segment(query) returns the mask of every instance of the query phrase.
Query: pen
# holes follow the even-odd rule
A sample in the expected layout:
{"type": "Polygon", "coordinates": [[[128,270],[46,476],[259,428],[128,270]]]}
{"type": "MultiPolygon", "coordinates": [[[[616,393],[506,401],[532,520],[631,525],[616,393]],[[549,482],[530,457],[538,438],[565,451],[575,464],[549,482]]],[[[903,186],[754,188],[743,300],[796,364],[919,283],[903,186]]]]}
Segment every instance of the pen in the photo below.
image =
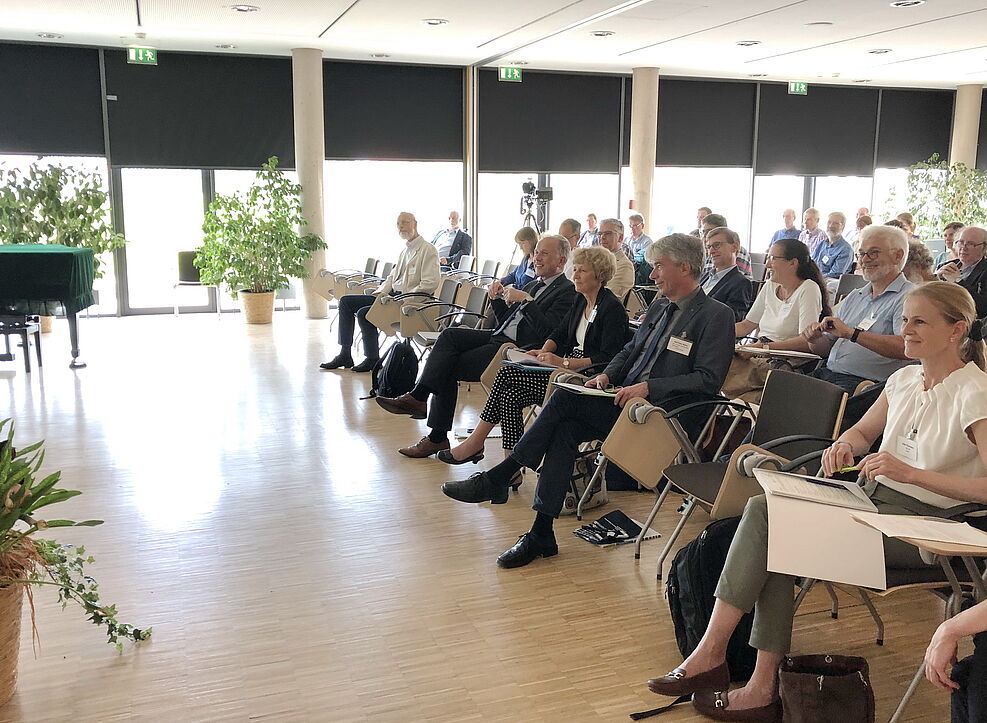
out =
{"type": "Polygon", "coordinates": [[[844,485],[833,482],[828,482],[817,479],[813,479],[803,478],[807,481],[811,483],[836,489],[844,490],[846,489],[844,485]]]}
{"type": "Polygon", "coordinates": [[[840,473],[847,473],[852,472],[859,471],[859,466],[854,465],[852,466],[848,466],[841,468],[836,472],[840,473]]]}

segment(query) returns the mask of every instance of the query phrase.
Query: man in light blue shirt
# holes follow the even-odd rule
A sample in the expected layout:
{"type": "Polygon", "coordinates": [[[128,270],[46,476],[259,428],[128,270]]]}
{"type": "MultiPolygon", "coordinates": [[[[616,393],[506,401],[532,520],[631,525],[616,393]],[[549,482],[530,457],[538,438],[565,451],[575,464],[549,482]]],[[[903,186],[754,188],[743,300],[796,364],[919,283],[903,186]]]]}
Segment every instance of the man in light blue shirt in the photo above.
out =
{"type": "Polygon", "coordinates": [[[803,228],[798,239],[807,245],[811,254],[817,245],[825,241],[827,237],[824,229],[819,226],[820,216],[819,212],[815,207],[810,207],[804,211],[803,218],[803,228]]]}
{"type": "Polygon", "coordinates": [[[861,233],[858,257],[862,274],[869,284],[850,293],[840,306],[837,315],[827,317],[805,329],[800,336],[782,343],[773,344],[772,348],[812,352],[826,359],[826,364],[810,375],[838,385],[852,395],[861,380],[883,382],[895,371],[912,362],[904,356],[904,341],[901,334],[904,297],[915,286],[900,274],[907,257],[908,239],[903,230],[888,226],[875,225],[866,227],[861,233]]]}
{"type": "Polygon", "coordinates": [[[825,277],[831,279],[839,279],[844,273],[849,273],[853,260],[853,251],[851,245],[843,238],[842,233],[845,226],[846,219],[844,214],[840,212],[829,213],[826,230],[826,240],[818,244],[811,253],[811,257],[816,263],[825,277]]]}
{"type": "Polygon", "coordinates": [[[784,239],[798,239],[801,232],[795,225],[796,213],[794,209],[785,209],[783,212],[783,219],[784,227],[775,232],[769,244],[768,249],[778,241],[784,239]]]}
{"type": "Polygon", "coordinates": [[[629,227],[631,231],[631,235],[625,238],[624,244],[632,261],[639,262],[644,260],[644,255],[646,250],[653,242],[651,238],[644,233],[644,217],[640,214],[633,214],[629,216],[629,227]]]}

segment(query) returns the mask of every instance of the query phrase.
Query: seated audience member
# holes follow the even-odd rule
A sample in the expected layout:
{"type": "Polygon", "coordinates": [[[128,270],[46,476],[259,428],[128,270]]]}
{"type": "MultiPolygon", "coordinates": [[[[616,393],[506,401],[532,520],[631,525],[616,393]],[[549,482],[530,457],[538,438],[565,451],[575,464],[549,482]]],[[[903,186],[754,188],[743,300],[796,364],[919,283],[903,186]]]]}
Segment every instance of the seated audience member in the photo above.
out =
{"type": "Polygon", "coordinates": [[[623,251],[623,239],[624,229],[622,223],[619,219],[609,218],[603,220],[600,225],[597,236],[599,244],[611,252],[614,258],[615,268],[611,279],[605,286],[622,302],[624,297],[634,284],[635,278],[635,270],[633,264],[623,251]]]}
{"type": "Polygon", "coordinates": [[[855,254],[859,248],[860,234],[863,229],[873,224],[872,216],[864,214],[866,215],[857,216],[855,224],[855,232],[852,236],[852,240],[847,234],[845,237],[851,244],[852,249],[855,254]]]}
{"type": "Polygon", "coordinates": [[[783,220],[784,226],[773,234],[770,244],[772,245],[782,239],[798,239],[801,231],[795,225],[796,213],[794,209],[785,209],[783,212],[783,220]]]}
{"type": "Polygon", "coordinates": [[[901,333],[901,318],[904,295],[915,286],[900,273],[906,260],[908,240],[903,231],[882,224],[865,227],[861,235],[861,250],[857,255],[860,265],[860,272],[868,284],[851,292],[841,303],[835,316],[828,316],[804,329],[800,337],[771,344],[772,348],[811,352],[826,359],[826,365],[817,369],[810,375],[838,385],[851,394],[862,380],[885,381],[893,372],[910,363],[904,355],[901,333]]]}
{"type": "Polygon", "coordinates": [[[704,218],[711,214],[712,210],[708,207],[703,206],[698,209],[696,214],[697,228],[689,233],[697,238],[701,236],[704,218]]]}
{"type": "Polygon", "coordinates": [[[907,228],[906,224],[896,218],[895,219],[891,219],[883,225],[897,228],[906,232],[907,237],[907,228]]]}
{"type": "Polygon", "coordinates": [[[560,223],[558,231],[558,235],[566,239],[569,244],[570,252],[564,271],[566,278],[572,280],[572,265],[571,250],[577,248],[581,229],[581,224],[573,218],[567,218],[560,223]]]}
{"type": "MultiPolygon", "coordinates": [[[[574,271],[573,280],[577,296],[569,312],[560,325],[539,348],[527,352],[534,360],[577,372],[589,366],[608,364],[626,343],[628,325],[626,312],[619,298],[605,286],[614,272],[616,255],[601,246],[575,249],[572,256],[574,271]]],[[[483,458],[484,441],[497,423],[501,425],[503,449],[512,450],[524,431],[523,412],[526,407],[542,404],[548,385],[550,368],[535,370],[504,364],[498,372],[477,426],[472,434],[455,448],[438,452],[437,459],[450,464],[476,462],[483,458]]],[[[606,229],[609,222],[603,221],[602,228],[606,229]]]]}
{"type": "Polygon", "coordinates": [[[742,320],[749,310],[753,299],[753,286],[750,280],[743,275],[736,263],[737,255],[740,249],[740,239],[736,232],[726,227],[719,227],[707,232],[705,239],[705,247],[709,261],[714,265],[712,271],[704,273],[700,280],[700,284],[705,294],[731,308],[735,316],[735,321],[742,320]]]}
{"type": "Polygon", "coordinates": [[[561,273],[569,253],[569,243],[561,236],[546,235],[537,243],[532,263],[539,278],[522,288],[506,288],[497,282],[490,285],[487,292],[499,326],[492,331],[460,327],[448,328],[439,335],[416,385],[411,392],[395,398],[375,397],[379,406],[394,414],[406,414],[418,419],[427,418],[430,432],[416,444],[398,450],[404,457],[423,458],[449,447],[448,434],[451,429],[458,396],[458,381],[478,381],[502,344],[512,342],[522,347],[540,346],[559,325],[571,308],[575,297],[574,285],[561,273]],[[432,396],[430,408],[426,401],[432,396]]]}
{"type": "Polygon", "coordinates": [[[902,272],[907,279],[916,285],[936,280],[936,276],[933,272],[933,258],[930,251],[923,242],[912,239],[909,242],[909,250],[905,266],[902,272]]]}
{"type": "Polygon", "coordinates": [[[925,674],[928,680],[941,689],[951,691],[952,723],[978,723],[987,719],[987,617],[987,601],[983,601],[943,622],[936,630],[925,654],[925,674]],[[959,639],[973,635],[974,653],[956,663],[959,639]]]}
{"type": "Polygon", "coordinates": [[[799,236],[799,240],[806,244],[810,251],[810,256],[814,252],[817,245],[826,241],[827,237],[825,230],[819,226],[820,216],[819,212],[815,207],[810,207],[803,212],[803,229],[799,236]]]}
{"type": "Polygon", "coordinates": [[[435,247],[418,234],[416,220],[413,214],[404,212],[397,217],[398,233],[405,242],[405,248],[401,251],[397,263],[382,284],[369,295],[359,294],[345,295],[338,301],[338,342],[342,350],[335,358],[320,365],[323,370],[353,367],[353,372],[369,372],[377,362],[379,355],[378,329],[366,319],[367,313],[377,298],[382,296],[416,292],[432,294],[438,286],[440,278],[438,256],[435,247]],[[351,350],[355,323],[359,323],[363,340],[365,360],[354,367],[351,350]]]}
{"type": "Polygon", "coordinates": [[[844,274],[849,272],[853,263],[853,250],[849,243],[843,238],[842,233],[845,223],[845,215],[840,212],[829,213],[826,229],[826,239],[817,244],[811,255],[824,277],[831,279],[838,279],[844,274]]]}
{"type": "Polygon", "coordinates": [[[869,214],[869,209],[866,207],[859,207],[856,213],[856,222],[853,227],[844,233],[844,237],[856,251],[857,241],[857,237],[861,229],[873,223],[869,214]],[[866,222],[862,223],[860,222],[866,217],[866,222]]]}
{"type": "Polygon", "coordinates": [[[945,249],[937,254],[934,263],[935,270],[938,270],[944,263],[958,259],[954,244],[955,234],[964,227],[964,224],[959,222],[951,222],[944,227],[943,232],[943,237],[945,244],[945,249]]]}
{"type": "MultiPolygon", "coordinates": [[[[878,399],[858,423],[846,431],[823,453],[822,470],[827,476],[863,457],[859,465],[866,491],[881,514],[928,515],[967,501],[987,501],[987,381],[981,323],[976,320],[973,301],[965,291],[955,286],[935,281],[910,291],[904,305],[904,331],[906,355],[922,363],[895,371],[878,399]],[[884,434],[879,453],[867,453],[880,434],[884,434]]],[[[652,692],[676,696],[695,693],[694,704],[701,713],[719,720],[780,720],[777,674],[782,657],[790,651],[793,620],[793,576],[767,572],[768,514],[763,494],[749,500],[731,546],[715,592],[716,600],[707,630],[693,653],[669,675],[647,682],[652,692]],[[755,617],[749,643],[758,650],[756,667],[748,684],[727,694],[729,676],[725,660],[727,643],[742,615],[753,608],[755,617]]],[[[900,540],[885,537],[885,557],[888,568],[923,567],[917,548],[900,540]]],[[[825,540],[801,541],[806,544],[825,544],[825,540]]]]}
{"type": "MultiPolygon", "coordinates": [[[[719,214],[710,214],[703,219],[702,230],[700,238],[705,239],[706,235],[714,229],[728,226],[725,217],[719,214]]],[[[752,267],[749,253],[745,247],[741,244],[738,251],[736,259],[736,263],[745,277],[752,280],[752,267]]],[[[703,275],[713,272],[713,264],[711,259],[707,256],[704,263],[703,270],[703,275]]]]}
{"type": "Polygon", "coordinates": [[[916,233],[917,226],[912,214],[908,212],[902,212],[897,215],[895,219],[903,224],[903,230],[908,234],[911,239],[920,240],[916,233]]]}
{"type": "Polygon", "coordinates": [[[470,235],[463,230],[459,228],[460,217],[458,212],[452,211],[449,215],[449,228],[439,231],[432,240],[432,245],[436,248],[440,265],[446,267],[457,267],[462,256],[471,254],[473,241],[470,235]]]}
{"type": "Polygon", "coordinates": [[[538,557],[554,556],[558,551],[552,524],[561,511],[580,443],[607,438],[623,407],[633,397],[644,397],[657,406],[675,397],[718,393],[728,369],[733,350],[733,314],[727,307],[707,297],[698,285],[703,258],[700,240],[687,234],[671,234],[651,244],[646,257],[653,266],[652,276],[667,301],[654,302],[632,340],[618,353],[602,373],[586,381],[585,387],[601,389],[620,387],[613,398],[562,391],[555,393],[506,459],[488,471],[477,473],[465,480],[443,484],[444,494],[462,502],[505,502],[514,476],[521,468],[541,469],[534,497],[535,521],[530,531],[522,536],[517,544],[498,558],[498,566],[510,568],[526,565],[538,557]]]}
{"type": "Polygon", "coordinates": [[[522,258],[515,269],[500,279],[500,284],[504,287],[510,286],[520,289],[535,279],[536,275],[532,263],[532,259],[535,247],[538,241],[538,234],[533,228],[525,226],[518,230],[515,236],[515,241],[522,253],[522,258]]]}
{"type": "Polygon", "coordinates": [[[944,265],[938,272],[938,276],[944,280],[958,283],[969,291],[975,300],[978,317],[987,316],[987,291],[984,287],[987,282],[987,261],[984,256],[987,251],[987,232],[982,228],[974,226],[966,226],[958,232],[954,244],[957,254],[957,261],[944,265]]]}
{"type": "Polygon", "coordinates": [[[583,248],[598,245],[598,237],[597,239],[598,230],[597,217],[593,212],[587,215],[587,229],[583,231],[579,238],[578,247],[583,248]]]}
{"type": "Polygon", "coordinates": [[[645,258],[645,250],[654,242],[644,231],[645,220],[641,214],[631,214],[629,217],[629,226],[631,230],[631,235],[625,238],[624,245],[629,256],[635,263],[642,262],[645,258]]]}

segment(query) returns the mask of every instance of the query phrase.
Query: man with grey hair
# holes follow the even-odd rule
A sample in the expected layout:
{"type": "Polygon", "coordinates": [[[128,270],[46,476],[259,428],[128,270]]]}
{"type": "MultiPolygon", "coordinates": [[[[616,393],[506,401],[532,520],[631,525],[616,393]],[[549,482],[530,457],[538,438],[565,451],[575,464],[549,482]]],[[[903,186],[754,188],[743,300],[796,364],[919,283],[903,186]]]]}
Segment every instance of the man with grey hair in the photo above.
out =
{"type": "Polygon", "coordinates": [[[844,274],[849,272],[853,262],[853,250],[850,244],[843,238],[842,234],[846,221],[845,215],[840,212],[833,212],[829,214],[826,229],[826,240],[818,243],[810,255],[820,269],[824,277],[831,279],[838,279],[844,274]]]}
{"type": "Polygon", "coordinates": [[[811,254],[815,249],[818,244],[824,242],[827,237],[824,229],[819,226],[820,216],[818,209],[811,207],[805,210],[803,216],[803,229],[799,235],[798,239],[807,245],[811,254]]]}
{"type": "Polygon", "coordinates": [[[439,258],[440,265],[447,267],[456,267],[462,257],[471,253],[473,244],[472,237],[460,227],[460,214],[456,211],[451,211],[448,216],[449,228],[438,231],[431,243],[436,248],[439,258]]]}
{"type": "Polygon", "coordinates": [[[623,251],[623,244],[624,228],[620,219],[608,218],[601,221],[597,234],[599,244],[614,254],[615,272],[607,286],[618,299],[622,299],[633,286],[635,278],[635,271],[634,266],[623,251]]]}
{"type": "Polygon", "coordinates": [[[521,289],[495,282],[488,287],[489,304],[497,318],[497,328],[491,331],[460,327],[447,327],[438,337],[416,385],[411,392],[394,398],[376,397],[377,404],[390,413],[408,415],[416,419],[428,419],[429,433],[415,444],[398,450],[404,457],[423,458],[450,447],[448,439],[457,405],[458,381],[477,381],[504,343],[512,342],[523,348],[538,348],[559,326],[575,300],[575,286],[561,273],[570,252],[568,241],[561,236],[545,235],[536,244],[532,262],[537,278],[521,289]]]}
{"type": "Polygon", "coordinates": [[[978,317],[987,316],[987,262],[985,255],[987,251],[987,230],[974,226],[965,226],[956,235],[954,245],[958,260],[946,264],[939,269],[938,274],[945,281],[957,282],[969,291],[975,302],[978,317]]]}
{"type": "Polygon", "coordinates": [[[652,304],[633,339],[618,353],[603,372],[584,383],[589,389],[614,390],[615,394],[602,396],[559,390],[552,397],[505,461],[487,471],[477,473],[465,480],[444,484],[443,492],[457,501],[506,503],[509,483],[520,468],[540,469],[533,506],[537,513],[533,526],[516,545],[498,557],[498,565],[505,568],[521,567],[540,557],[551,557],[559,552],[552,527],[560,513],[580,443],[606,437],[621,414],[621,408],[634,397],[645,397],[651,404],[662,405],[675,398],[676,404],[704,399],[719,392],[732,360],[734,344],[734,315],[728,307],[707,297],[698,284],[703,261],[701,240],[687,234],[671,234],[651,244],[645,254],[653,266],[652,277],[664,297],[652,304]]]}
{"type": "Polygon", "coordinates": [[[645,251],[653,242],[651,238],[643,232],[645,223],[642,215],[636,213],[630,215],[628,219],[631,235],[627,237],[624,244],[633,262],[637,263],[645,259],[645,251]]]}
{"type": "Polygon", "coordinates": [[[814,353],[826,359],[826,365],[812,372],[812,376],[834,383],[852,395],[860,382],[867,380],[883,382],[894,372],[912,362],[904,355],[904,340],[902,334],[904,297],[914,286],[901,272],[907,259],[908,237],[901,229],[882,225],[871,225],[861,232],[860,251],[856,254],[862,274],[868,284],[850,293],[842,302],[837,313],[807,327],[799,337],[772,344],[772,348],[793,350],[814,353]]]}
{"type": "Polygon", "coordinates": [[[580,236],[581,225],[576,219],[568,218],[561,222],[559,226],[558,235],[566,240],[569,245],[569,253],[564,270],[565,278],[572,279],[573,270],[571,256],[571,250],[577,248],[580,236]]]}
{"type": "Polygon", "coordinates": [[[795,225],[796,213],[794,209],[785,209],[783,212],[783,219],[784,227],[775,232],[769,244],[768,249],[778,241],[784,239],[798,239],[801,232],[795,225]]]}

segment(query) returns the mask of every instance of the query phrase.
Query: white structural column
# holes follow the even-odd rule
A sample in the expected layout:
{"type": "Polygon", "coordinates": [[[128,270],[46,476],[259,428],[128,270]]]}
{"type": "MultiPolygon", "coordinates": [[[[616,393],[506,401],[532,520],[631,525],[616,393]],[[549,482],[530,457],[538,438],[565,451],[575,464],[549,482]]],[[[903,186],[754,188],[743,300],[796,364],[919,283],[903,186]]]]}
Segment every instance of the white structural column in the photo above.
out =
{"type": "Polygon", "coordinates": [[[972,169],[976,165],[983,85],[969,84],[957,87],[949,160],[950,164],[963,163],[972,169]]]}
{"type": "MultiPolygon", "coordinates": [[[[302,214],[307,223],[303,230],[325,239],[323,173],[325,154],[322,50],[306,48],[294,48],[292,52],[294,131],[296,165],[299,181],[302,186],[302,214]]],[[[326,264],[325,250],[316,250],[305,265],[309,278],[303,280],[304,311],[308,318],[325,318],[328,314],[328,303],[313,290],[311,280],[326,264]]]]}
{"type": "Polygon", "coordinates": [[[644,217],[647,231],[650,232],[652,197],[657,145],[658,90],[659,68],[633,68],[629,159],[633,188],[633,203],[635,212],[639,213],[644,217]]]}

